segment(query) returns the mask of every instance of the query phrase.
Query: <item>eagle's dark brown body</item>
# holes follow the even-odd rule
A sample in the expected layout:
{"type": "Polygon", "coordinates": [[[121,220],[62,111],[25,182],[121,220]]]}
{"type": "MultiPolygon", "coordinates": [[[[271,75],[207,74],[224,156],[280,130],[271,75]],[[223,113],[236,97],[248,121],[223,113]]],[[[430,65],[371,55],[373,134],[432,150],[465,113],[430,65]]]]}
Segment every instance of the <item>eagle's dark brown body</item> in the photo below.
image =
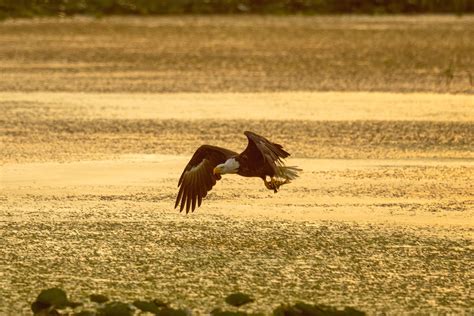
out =
{"type": "Polygon", "coordinates": [[[297,177],[298,168],[285,166],[282,160],[291,155],[283,149],[281,145],[270,142],[269,140],[252,132],[247,131],[243,133],[248,137],[248,147],[240,154],[224,148],[208,145],[204,145],[198,148],[185,168],[178,182],[179,191],[176,200],[175,207],[180,206],[180,212],[186,207],[186,212],[193,211],[196,207],[196,201],[199,208],[203,199],[216,183],[216,181],[221,179],[221,175],[216,173],[216,167],[224,164],[229,160],[239,166],[237,169],[231,172],[246,177],[258,177],[263,179],[267,188],[277,192],[278,188],[282,185],[297,177]],[[266,181],[268,176],[272,181],[266,181]]]}

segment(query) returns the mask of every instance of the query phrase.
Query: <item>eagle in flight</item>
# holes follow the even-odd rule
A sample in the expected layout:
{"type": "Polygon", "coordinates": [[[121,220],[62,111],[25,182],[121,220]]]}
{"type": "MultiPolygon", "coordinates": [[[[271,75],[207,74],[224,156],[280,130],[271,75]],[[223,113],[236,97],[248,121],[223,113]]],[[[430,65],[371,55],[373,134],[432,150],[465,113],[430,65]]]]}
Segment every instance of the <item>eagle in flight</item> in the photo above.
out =
{"type": "Polygon", "coordinates": [[[245,150],[239,154],[233,151],[220,147],[208,145],[203,145],[198,148],[186,166],[179,179],[178,184],[179,191],[175,203],[175,208],[180,206],[180,213],[186,208],[186,213],[193,210],[201,205],[203,199],[221,177],[224,174],[237,174],[246,177],[257,177],[262,178],[267,189],[272,190],[276,193],[281,185],[289,183],[298,176],[297,172],[302,170],[293,166],[285,166],[283,159],[290,155],[281,145],[271,142],[265,138],[250,131],[243,132],[248,139],[248,144],[245,150]]]}

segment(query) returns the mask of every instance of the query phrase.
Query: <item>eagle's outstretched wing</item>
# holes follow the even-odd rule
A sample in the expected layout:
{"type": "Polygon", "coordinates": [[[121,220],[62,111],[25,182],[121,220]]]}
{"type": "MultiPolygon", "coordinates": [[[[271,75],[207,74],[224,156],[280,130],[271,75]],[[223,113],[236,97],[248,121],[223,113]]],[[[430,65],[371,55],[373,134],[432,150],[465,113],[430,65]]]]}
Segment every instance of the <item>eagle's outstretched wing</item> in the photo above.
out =
{"type": "Polygon", "coordinates": [[[241,155],[245,155],[250,160],[257,164],[263,163],[266,167],[272,170],[273,176],[279,177],[285,179],[291,180],[297,177],[297,172],[302,170],[296,167],[286,167],[283,160],[284,159],[291,155],[286,151],[285,151],[281,145],[270,141],[264,137],[249,131],[244,132],[248,139],[248,146],[241,155]]]}
{"type": "Polygon", "coordinates": [[[242,154],[247,153],[249,157],[261,156],[265,161],[273,163],[277,162],[283,162],[281,160],[291,155],[285,151],[281,145],[271,142],[262,136],[261,136],[249,131],[244,132],[248,139],[248,145],[242,154]]]}
{"type": "Polygon", "coordinates": [[[180,177],[178,184],[179,190],[175,204],[175,208],[180,204],[180,213],[185,207],[187,214],[190,210],[193,211],[196,207],[196,200],[198,208],[201,204],[202,200],[221,177],[213,174],[213,170],[218,164],[222,164],[228,159],[239,154],[224,148],[208,145],[201,145],[196,151],[186,166],[180,177]]]}

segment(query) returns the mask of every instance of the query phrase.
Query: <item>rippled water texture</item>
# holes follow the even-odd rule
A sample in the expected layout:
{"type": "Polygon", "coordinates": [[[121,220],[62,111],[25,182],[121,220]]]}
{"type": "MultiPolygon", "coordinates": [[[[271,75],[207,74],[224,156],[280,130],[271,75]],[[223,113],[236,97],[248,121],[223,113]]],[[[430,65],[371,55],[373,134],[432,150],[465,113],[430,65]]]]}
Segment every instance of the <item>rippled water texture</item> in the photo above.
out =
{"type": "Polygon", "coordinates": [[[63,287],[74,300],[82,300],[92,293],[101,293],[118,300],[161,298],[202,314],[224,304],[223,297],[238,290],[251,294],[256,300],[241,310],[267,313],[283,302],[303,301],[338,306],[351,306],[370,313],[441,313],[468,314],[474,312],[473,280],[474,142],[474,105],[470,94],[443,94],[439,92],[470,92],[465,73],[458,71],[448,86],[441,74],[453,51],[458,53],[460,64],[472,67],[471,48],[472,18],[335,18],[193,18],[136,19],[132,18],[19,21],[0,22],[0,57],[0,109],[1,171],[0,214],[0,314],[30,314],[30,304],[41,290],[54,286],[63,287]],[[283,145],[292,155],[287,163],[303,168],[302,176],[275,194],[266,189],[261,180],[225,175],[194,214],[183,215],[173,209],[178,177],[194,150],[204,142],[240,151],[247,145],[243,130],[253,130],[283,145]],[[299,92],[291,90],[330,90],[339,92],[299,92]],[[267,50],[278,41],[282,49],[267,50]]]}

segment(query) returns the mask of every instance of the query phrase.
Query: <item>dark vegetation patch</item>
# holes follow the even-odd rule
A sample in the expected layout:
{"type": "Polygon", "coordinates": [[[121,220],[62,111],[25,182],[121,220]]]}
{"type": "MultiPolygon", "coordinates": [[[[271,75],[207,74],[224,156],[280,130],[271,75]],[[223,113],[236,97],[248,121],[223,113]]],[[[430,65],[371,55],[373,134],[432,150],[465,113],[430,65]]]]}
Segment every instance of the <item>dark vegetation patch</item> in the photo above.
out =
{"type": "Polygon", "coordinates": [[[346,0],[342,1],[322,0],[267,0],[263,1],[257,0],[184,0],[162,1],[124,0],[59,0],[55,1],[41,0],[26,1],[4,0],[0,4],[0,17],[24,17],[58,15],[62,16],[78,14],[85,14],[98,16],[116,14],[148,15],[153,14],[224,14],[247,13],[272,14],[289,14],[302,13],[309,14],[360,13],[369,14],[404,13],[468,13],[474,11],[474,2],[467,0],[453,0],[449,1],[437,0],[428,1],[420,0],[400,0],[388,1],[366,0],[346,0]]]}
{"type": "MultiPolygon", "coordinates": [[[[149,313],[159,316],[188,316],[193,313],[187,308],[174,308],[160,300],[156,299],[147,301],[143,300],[136,300],[132,304],[119,301],[109,301],[108,297],[98,294],[92,294],[87,301],[78,303],[69,301],[66,292],[59,288],[52,288],[41,291],[36,300],[31,305],[32,312],[36,316],[61,315],[65,313],[76,316],[127,316],[138,315],[142,313],[149,313]]],[[[339,309],[330,306],[298,302],[293,305],[286,305],[282,304],[273,310],[273,315],[278,316],[337,316],[352,315],[356,316],[365,315],[365,313],[350,307],[339,309]]],[[[225,303],[235,307],[239,307],[254,301],[250,296],[244,293],[239,292],[228,295],[225,299],[225,303]]],[[[250,314],[237,310],[227,311],[217,308],[209,313],[213,316],[234,316],[257,315],[264,315],[262,314],[250,314]]]]}
{"type": "Polygon", "coordinates": [[[229,304],[230,305],[238,307],[252,302],[255,300],[248,295],[244,293],[238,292],[239,293],[234,293],[229,295],[225,298],[225,302],[229,304]]]}
{"type": "Polygon", "coordinates": [[[352,316],[361,316],[365,315],[365,313],[350,307],[346,307],[341,310],[330,306],[314,304],[313,305],[305,303],[299,302],[293,305],[282,305],[274,310],[273,315],[276,316],[345,316],[343,315],[352,316]]]}

